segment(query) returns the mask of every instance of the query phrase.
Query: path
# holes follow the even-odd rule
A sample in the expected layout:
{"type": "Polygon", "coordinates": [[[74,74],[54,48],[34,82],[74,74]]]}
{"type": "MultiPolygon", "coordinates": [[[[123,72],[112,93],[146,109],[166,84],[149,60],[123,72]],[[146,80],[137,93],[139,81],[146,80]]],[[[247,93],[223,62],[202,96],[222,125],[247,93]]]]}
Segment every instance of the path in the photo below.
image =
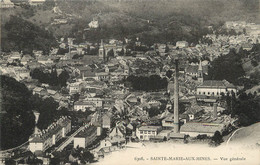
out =
{"type": "Polygon", "coordinates": [[[226,145],[228,145],[230,140],[231,140],[231,139],[235,134],[235,133],[243,128],[243,127],[240,128],[234,131],[230,137],[228,139],[226,143],[226,145]]]}

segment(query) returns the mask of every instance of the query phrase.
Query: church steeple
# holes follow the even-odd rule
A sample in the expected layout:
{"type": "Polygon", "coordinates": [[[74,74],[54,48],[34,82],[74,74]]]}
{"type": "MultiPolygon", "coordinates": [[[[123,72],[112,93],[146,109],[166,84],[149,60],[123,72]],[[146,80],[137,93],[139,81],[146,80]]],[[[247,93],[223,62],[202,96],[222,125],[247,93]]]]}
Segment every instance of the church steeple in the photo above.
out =
{"type": "Polygon", "coordinates": [[[198,81],[199,83],[203,83],[204,79],[203,78],[203,69],[201,59],[198,67],[198,81]]]}
{"type": "Polygon", "coordinates": [[[101,60],[102,58],[105,63],[106,60],[106,54],[104,45],[103,40],[104,39],[101,39],[101,43],[99,49],[99,57],[101,60]]]}

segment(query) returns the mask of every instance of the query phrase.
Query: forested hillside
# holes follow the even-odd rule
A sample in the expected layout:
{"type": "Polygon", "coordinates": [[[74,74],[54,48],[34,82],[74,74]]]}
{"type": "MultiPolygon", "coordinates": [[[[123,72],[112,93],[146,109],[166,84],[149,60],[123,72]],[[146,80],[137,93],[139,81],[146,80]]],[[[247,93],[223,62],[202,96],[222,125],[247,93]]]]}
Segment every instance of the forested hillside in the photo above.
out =
{"type": "Polygon", "coordinates": [[[26,141],[33,131],[35,123],[35,118],[32,111],[32,106],[29,99],[27,99],[31,97],[31,93],[30,93],[25,85],[18,82],[14,79],[6,76],[0,76],[1,84],[1,122],[1,149],[4,149],[19,146],[17,145],[21,144],[26,141]]]}
{"type": "Polygon", "coordinates": [[[25,20],[20,17],[15,16],[11,16],[10,20],[5,24],[4,28],[5,28],[7,32],[7,36],[2,38],[2,42],[1,46],[4,52],[5,51],[22,51],[25,53],[32,53],[33,50],[41,50],[45,53],[43,54],[48,54],[50,49],[57,44],[55,39],[51,32],[47,31],[44,29],[30,22],[25,20]]]}
{"type": "Polygon", "coordinates": [[[196,44],[203,34],[207,34],[207,25],[223,25],[223,22],[230,21],[244,20],[248,22],[255,22],[259,21],[259,1],[255,0],[198,0],[180,0],[156,1],[142,0],[124,1],[110,0],[106,1],[96,0],[83,0],[71,1],[67,0],[57,1],[49,0],[42,6],[35,7],[27,5],[18,6],[14,9],[8,9],[3,11],[1,24],[2,28],[1,32],[2,38],[2,48],[6,50],[15,49],[22,49],[18,47],[26,47],[32,43],[32,47],[46,50],[55,43],[54,42],[46,43],[45,40],[53,40],[52,36],[56,38],[65,37],[73,37],[77,39],[74,41],[80,43],[86,39],[95,42],[100,42],[100,39],[108,39],[113,38],[118,39],[139,37],[141,41],[147,44],[151,44],[155,42],[159,42],[163,43],[168,42],[175,44],[176,41],[185,39],[190,43],[196,44]],[[88,23],[93,19],[98,20],[100,27],[96,29],[88,29],[88,23]],[[24,23],[28,24],[30,32],[26,32],[33,37],[29,38],[19,33],[24,29],[24,23]],[[68,22],[65,24],[52,24],[55,18],[66,18],[68,22]],[[61,13],[54,13],[54,7],[59,9],[61,13]],[[12,15],[20,15],[19,20],[10,16],[12,15]],[[15,20],[17,25],[11,25],[15,20]],[[33,34],[37,34],[39,37],[35,38],[33,34]],[[24,38],[29,43],[23,43],[24,38]],[[43,30],[44,28],[48,29],[48,33],[43,30]],[[19,39],[13,42],[14,37],[19,39]],[[22,29],[17,29],[20,25],[22,29]],[[16,35],[15,30],[19,30],[16,35]],[[32,27],[32,24],[37,26],[32,27]]]}
{"type": "Polygon", "coordinates": [[[29,137],[33,132],[35,125],[35,118],[33,112],[34,110],[40,112],[38,124],[38,128],[42,129],[46,129],[54,120],[58,118],[62,115],[66,115],[66,110],[57,111],[59,104],[52,98],[48,98],[44,100],[37,95],[33,95],[24,84],[18,82],[13,78],[5,76],[0,76],[1,84],[1,105],[1,112],[0,116],[1,126],[1,134],[0,132],[1,140],[1,149],[6,149],[10,148],[15,147],[27,141],[29,137]]]}

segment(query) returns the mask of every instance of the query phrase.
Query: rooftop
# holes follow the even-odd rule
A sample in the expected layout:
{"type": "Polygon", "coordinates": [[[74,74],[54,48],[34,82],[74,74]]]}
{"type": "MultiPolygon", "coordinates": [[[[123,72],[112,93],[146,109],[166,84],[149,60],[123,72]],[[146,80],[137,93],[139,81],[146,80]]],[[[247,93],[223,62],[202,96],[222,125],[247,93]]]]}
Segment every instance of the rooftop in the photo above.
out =
{"type": "Polygon", "coordinates": [[[97,129],[96,127],[92,126],[87,128],[86,128],[82,131],[78,133],[75,137],[81,137],[85,138],[93,134],[94,133],[96,133],[97,129]]]}
{"type": "Polygon", "coordinates": [[[162,127],[160,126],[141,126],[139,129],[139,131],[156,131],[162,127]]]}
{"type": "Polygon", "coordinates": [[[185,123],[185,124],[181,126],[180,131],[183,132],[192,132],[209,133],[215,133],[216,131],[220,131],[221,133],[221,131],[224,127],[226,125],[222,124],[210,123],[189,122],[190,123],[185,123]]]}

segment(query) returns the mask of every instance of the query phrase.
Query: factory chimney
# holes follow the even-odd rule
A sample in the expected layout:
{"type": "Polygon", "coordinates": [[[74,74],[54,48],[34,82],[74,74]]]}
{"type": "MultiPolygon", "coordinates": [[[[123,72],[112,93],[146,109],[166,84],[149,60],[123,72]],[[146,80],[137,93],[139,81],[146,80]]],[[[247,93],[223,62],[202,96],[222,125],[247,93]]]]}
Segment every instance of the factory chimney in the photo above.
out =
{"type": "Polygon", "coordinates": [[[213,118],[217,118],[217,103],[213,103],[213,118]]]}
{"type": "Polygon", "coordinates": [[[174,133],[179,133],[179,111],[178,107],[179,101],[179,93],[178,78],[178,61],[176,58],[175,63],[175,69],[174,84],[174,133]]]}

